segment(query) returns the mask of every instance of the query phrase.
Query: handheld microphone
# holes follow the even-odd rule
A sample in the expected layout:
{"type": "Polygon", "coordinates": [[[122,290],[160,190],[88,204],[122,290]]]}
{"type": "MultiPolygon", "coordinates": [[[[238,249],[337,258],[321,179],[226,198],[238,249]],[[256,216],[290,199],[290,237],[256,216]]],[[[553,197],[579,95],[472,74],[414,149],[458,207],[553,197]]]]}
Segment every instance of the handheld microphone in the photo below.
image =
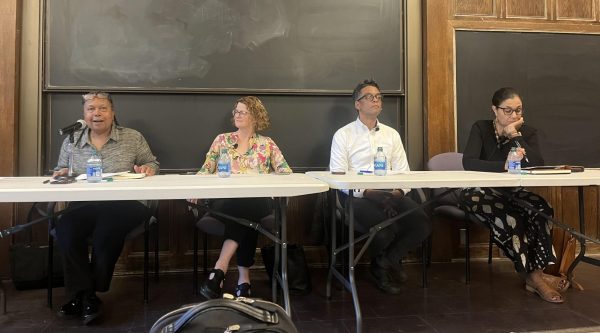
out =
{"type": "Polygon", "coordinates": [[[60,135],[69,134],[77,130],[82,129],[86,129],[87,125],[85,121],[81,119],[79,119],[74,123],[67,126],[61,129],[59,129],[59,133],[60,135]]]}

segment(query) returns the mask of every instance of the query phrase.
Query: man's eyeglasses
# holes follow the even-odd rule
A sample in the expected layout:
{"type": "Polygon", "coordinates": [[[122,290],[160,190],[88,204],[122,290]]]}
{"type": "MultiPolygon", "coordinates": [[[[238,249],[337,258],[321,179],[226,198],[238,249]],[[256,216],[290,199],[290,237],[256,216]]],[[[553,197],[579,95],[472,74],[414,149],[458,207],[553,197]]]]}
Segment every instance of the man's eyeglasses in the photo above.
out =
{"type": "Polygon", "coordinates": [[[84,102],[92,100],[95,98],[104,99],[108,99],[111,103],[112,105],[112,99],[109,93],[101,92],[90,92],[83,95],[82,94],[83,103],[86,103],[84,102]]]}
{"type": "Polygon", "coordinates": [[[518,116],[522,115],[524,111],[522,107],[516,109],[512,109],[508,107],[501,107],[497,106],[496,108],[502,110],[505,115],[508,116],[512,115],[513,112],[518,116]]]}
{"type": "Polygon", "coordinates": [[[232,110],[232,115],[235,116],[239,114],[241,116],[245,116],[251,113],[249,111],[245,111],[235,110],[236,109],[232,110]]]}
{"type": "Polygon", "coordinates": [[[358,98],[357,101],[362,101],[360,100],[365,99],[371,102],[376,101],[382,101],[383,99],[383,95],[379,94],[374,95],[368,93],[358,98]]]}

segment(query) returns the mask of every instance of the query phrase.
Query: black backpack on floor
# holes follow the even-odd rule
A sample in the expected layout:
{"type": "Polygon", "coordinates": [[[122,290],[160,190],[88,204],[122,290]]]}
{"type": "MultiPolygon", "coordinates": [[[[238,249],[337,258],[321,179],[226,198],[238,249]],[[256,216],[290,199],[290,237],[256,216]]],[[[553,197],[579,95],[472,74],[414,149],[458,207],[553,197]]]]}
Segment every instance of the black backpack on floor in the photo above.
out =
{"type": "Polygon", "coordinates": [[[230,295],[224,295],[224,299],[215,299],[192,305],[184,306],[166,314],[156,321],[149,333],[204,332],[202,333],[253,332],[297,333],[295,326],[283,308],[274,303],[262,300],[242,297],[235,298],[230,295]]]}

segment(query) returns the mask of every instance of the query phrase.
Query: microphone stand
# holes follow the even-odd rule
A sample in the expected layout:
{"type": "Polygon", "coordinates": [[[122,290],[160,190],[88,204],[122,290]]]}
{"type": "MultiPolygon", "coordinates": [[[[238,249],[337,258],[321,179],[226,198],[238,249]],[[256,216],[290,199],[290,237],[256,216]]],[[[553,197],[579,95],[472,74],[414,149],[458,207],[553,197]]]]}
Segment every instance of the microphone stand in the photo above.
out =
{"type": "Polygon", "coordinates": [[[69,142],[67,146],[68,154],[69,152],[68,163],[68,173],[66,177],[67,178],[71,180],[75,179],[76,176],[74,175],[73,168],[73,162],[74,134],[75,130],[71,130],[68,132],[69,136],[69,142]]]}

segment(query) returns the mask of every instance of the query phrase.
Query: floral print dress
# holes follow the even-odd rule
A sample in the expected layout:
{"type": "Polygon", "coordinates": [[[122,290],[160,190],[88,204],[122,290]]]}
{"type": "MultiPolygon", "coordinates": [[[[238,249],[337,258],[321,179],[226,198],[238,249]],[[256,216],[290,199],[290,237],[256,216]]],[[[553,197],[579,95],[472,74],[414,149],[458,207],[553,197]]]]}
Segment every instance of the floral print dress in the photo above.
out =
{"type": "Polygon", "coordinates": [[[211,174],[215,173],[218,159],[222,148],[226,148],[231,159],[231,172],[234,174],[239,174],[256,173],[260,174],[277,173],[291,173],[292,171],[279,148],[271,138],[256,133],[250,138],[248,150],[244,153],[239,153],[236,148],[239,138],[236,132],[219,134],[213,142],[206,156],[206,159],[198,174],[211,174]]]}

